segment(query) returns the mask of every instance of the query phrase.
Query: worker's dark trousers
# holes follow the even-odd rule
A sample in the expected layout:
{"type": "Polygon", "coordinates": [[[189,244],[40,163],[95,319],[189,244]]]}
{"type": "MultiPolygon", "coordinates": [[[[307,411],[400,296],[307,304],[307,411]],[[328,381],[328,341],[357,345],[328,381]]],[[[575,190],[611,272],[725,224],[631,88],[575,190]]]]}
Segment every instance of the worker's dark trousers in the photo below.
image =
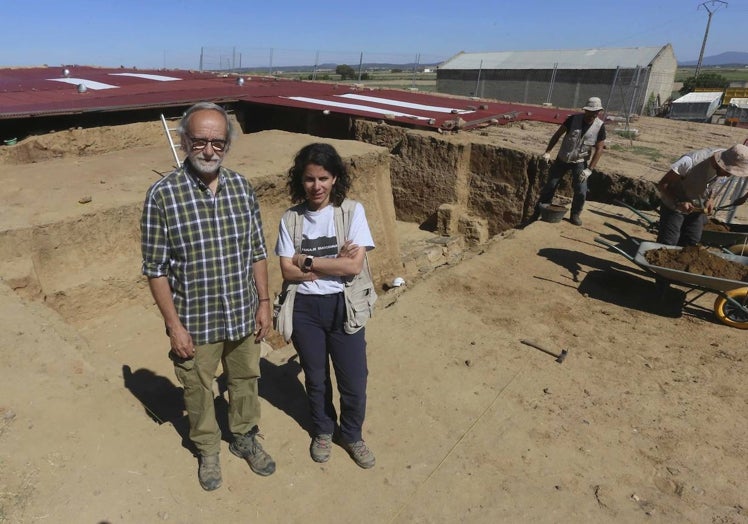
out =
{"type": "Polygon", "coordinates": [[[700,212],[685,214],[672,210],[662,205],[660,211],[660,218],[658,228],[657,242],[662,244],[674,246],[689,246],[698,244],[701,240],[702,234],[706,219],[706,215],[700,212]]]}
{"type": "Polygon", "coordinates": [[[587,180],[580,182],[580,176],[582,172],[586,167],[586,162],[570,163],[564,162],[556,159],[550,167],[547,181],[541,190],[538,202],[547,204],[551,203],[561,179],[570,170],[572,174],[572,181],[573,197],[571,209],[571,215],[580,214],[585,204],[587,191],[587,180]]]}
{"type": "Polygon", "coordinates": [[[305,385],[310,406],[314,434],[333,434],[337,419],[336,411],[332,401],[333,394],[330,372],[330,359],[334,369],[340,400],[340,435],[343,442],[351,443],[362,440],[362,429],[366,408],[367,367],[365,333],[364,328],[353,334],[346,334],[343,328],[345,317],[345,300],[342,292],[334,295],[311,295],[295,294],[292,341],[300,358],[300,362],[305,374],[305,385]]]}
{"type": "MultiPolygon", "coordinates": [[[[699,212],[691,213],[686,215],[662,205],[660,207],[660,218],[658,226],[658,230],[657,243],[673,246],[693,246],[700,242],[704,226],[707,219],[706,214],[699,212]]],[[[669,287],[669,282],[658,274],[655,279],[657,293],[663,296],[669,287]]]]}

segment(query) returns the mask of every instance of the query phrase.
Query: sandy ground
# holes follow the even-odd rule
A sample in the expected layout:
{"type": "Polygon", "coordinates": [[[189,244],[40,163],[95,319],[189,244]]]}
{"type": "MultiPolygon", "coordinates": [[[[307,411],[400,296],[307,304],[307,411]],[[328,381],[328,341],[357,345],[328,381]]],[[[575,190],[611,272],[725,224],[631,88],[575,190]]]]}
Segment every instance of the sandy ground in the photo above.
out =
{"type": "MultiPolygon", "coordinates": [[[[370,373],[369,408],[364,437],[378,456],[375,469],[362,471],[337,447],[329,464],[316,464],[308,457],[308,418],[300,369],[290,347],[273,351],[263,360],[262,396],[264,445],[279,464],[275,476],[258,478],[222,444],[224,484],[217,492],[203,493],[196,480],[196,462],[185,442],[186,429],[160,318],[144,287],[133,290],[133,298],[92,318],[63,318],[40,302],[26,299],[0,285],[0,345],[4,350],[0,379],[0,522],[393,522],[651,522],[748,523],[748,392],[745,332],[718,323],[711,310],[715,295],[709,294],[682,310],[675,299],[661,307],[655,304],[652,279],[626,259],[594,242],[598,235],[617,242],[621,237],[602,223],[607,221],[642,239],[652,240],[626,209],[589,203],[583,227],[539,222],[498,236],[458,265],[442,267],[414,285],[389,292],[367,329],[370,373]],[[528,338],[555,351],[569,350],[563,364],[524,343],[528,338]]],[[[7,190],[3,196],[2,229],[67,217],[92,180],[75,183],[79,159],[66,158],[0,169],[7,190]],[[29,193],[45,203],[43,218],[29,210],[29,193]]],[[[135,158],[115,152],[91,160],[123,159],[102,175],[112,206],[144,191],[148,183],[128,184],[124,174],[169,163],[162,150],[141,149],[135,158]]],[[[735,141],[732,137],[704,135],[703,140],[667,147],[664,158],[676,150],[735,141]]],[[[403,247],[430,234],[402,222],[399,230],[403,247]]],[[[535,139],[548,141],[548,126],[535,139]]],[[[731,132],[711,125],[707,133],[731,132]]],[[[138,252],[126,258],[137,268],[138,252]]],[[[632,177],[640,168],[631,160],[632,177]]]]}

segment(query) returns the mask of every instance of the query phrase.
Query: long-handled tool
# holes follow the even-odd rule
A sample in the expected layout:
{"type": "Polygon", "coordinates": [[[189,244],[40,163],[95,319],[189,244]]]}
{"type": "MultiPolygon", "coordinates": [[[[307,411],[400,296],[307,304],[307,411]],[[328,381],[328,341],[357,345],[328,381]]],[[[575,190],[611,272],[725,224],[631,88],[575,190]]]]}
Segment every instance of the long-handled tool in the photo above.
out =
{"type": "Polygon", "coordinates": [[[525,339],[521,339],[520,342],[524,344],[535,348],[551,356],[555,357],[557,363],[563,363],[568,353],[568,349],[562,349],[560,353],[556,353],[535,342],[525,339]]]}
{"type": "MultiPolygon", "coordinates": [[[[734,207],[736,207],[736,204],[732,203],[731,204],[723,205],[712,209],[710,214],[714,214],[719,211],[720,211],[734,207]]],[[[697,206],[694,206],[691,211],[692,212],[700,212],[705,213],[707,212],[706,208],[697,206]]]]}

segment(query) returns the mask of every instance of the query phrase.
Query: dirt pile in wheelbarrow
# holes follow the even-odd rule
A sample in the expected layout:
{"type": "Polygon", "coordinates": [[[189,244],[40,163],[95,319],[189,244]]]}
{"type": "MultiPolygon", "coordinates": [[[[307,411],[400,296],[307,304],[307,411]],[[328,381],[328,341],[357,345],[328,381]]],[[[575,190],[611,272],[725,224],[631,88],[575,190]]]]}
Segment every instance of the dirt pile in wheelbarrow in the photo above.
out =
{"type": "Polygon", "coordinates": [[[723,279],[744,281],[748,282],[748,266],[718,256],[699,246],[689,246],[682,249],[659,248],[647,251],[644,255],[647,261],[652,265],[723,279]]]}
{"type": "Polygon", "coordinates": [[[728,232],[730,231],[730,227],[726,224],[722,222],[712,219],[710,219],[704,226],[705,230],[713,231],[728,232]]]}

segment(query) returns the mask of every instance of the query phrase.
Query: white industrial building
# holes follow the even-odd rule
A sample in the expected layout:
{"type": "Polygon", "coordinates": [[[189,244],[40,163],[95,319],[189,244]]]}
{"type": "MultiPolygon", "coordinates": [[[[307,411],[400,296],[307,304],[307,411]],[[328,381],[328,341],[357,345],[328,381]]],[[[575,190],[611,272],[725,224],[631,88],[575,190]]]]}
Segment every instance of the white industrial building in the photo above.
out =
{"type": "Polygon", "coordinates": [[[603,48],[568,50],[519,51],[472,53],[461,52],[438,66],[437,73],[437,92],[493,99],[519,103],[546,104],[567,108],[579,108],[592,96],[600,97],[607,111],[625,114],[654,114],[671,96],[677,66],[677,62],[671,44],[659,47],[603,48]]]}
{"type": "Polygon", "coordinates": [[[669,118],[679,120],[702,122],[708,122],[721,104],[723,93],[722,91],[708,92],[691,92],[677,99],[672,102],[670,111],[669,118]]]}

